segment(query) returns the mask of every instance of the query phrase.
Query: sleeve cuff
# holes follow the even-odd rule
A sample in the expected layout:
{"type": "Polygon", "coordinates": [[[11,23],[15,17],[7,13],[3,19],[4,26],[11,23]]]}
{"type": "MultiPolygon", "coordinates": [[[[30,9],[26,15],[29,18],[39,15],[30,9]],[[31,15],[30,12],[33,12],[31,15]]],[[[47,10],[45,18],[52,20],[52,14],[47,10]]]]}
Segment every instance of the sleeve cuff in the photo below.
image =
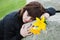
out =
{"type": "Polygon", "coordinates": [[[54,8],[50,7],[51,8],[47,8],[46,10],[47,14],[48,12],[50,16],[51,16],[56,14],[56,10],[54,8]]]}

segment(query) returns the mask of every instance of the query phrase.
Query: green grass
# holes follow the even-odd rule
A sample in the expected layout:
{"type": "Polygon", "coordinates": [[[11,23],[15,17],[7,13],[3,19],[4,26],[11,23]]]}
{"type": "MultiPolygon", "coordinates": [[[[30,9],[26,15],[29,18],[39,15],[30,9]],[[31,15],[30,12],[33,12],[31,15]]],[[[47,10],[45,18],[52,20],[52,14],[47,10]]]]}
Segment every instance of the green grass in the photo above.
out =
{"type": "Polygon", "coordinates": [[[6,15],[15,10],[17,10],[23,7],[26,2],[24,1],[26,0],[0,0],[0,19],[4,18],[6,15]]]}

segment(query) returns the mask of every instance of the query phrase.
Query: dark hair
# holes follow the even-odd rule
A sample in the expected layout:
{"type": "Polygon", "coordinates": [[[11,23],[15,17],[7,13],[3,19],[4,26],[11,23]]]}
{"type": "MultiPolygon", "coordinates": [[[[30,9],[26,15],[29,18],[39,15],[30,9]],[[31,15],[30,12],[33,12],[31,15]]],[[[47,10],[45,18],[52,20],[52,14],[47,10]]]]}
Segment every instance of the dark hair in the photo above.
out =
{"type": "Polygon", "coordinates": [[[36,1],[32,2],[31,2],[28,4],[22,9],[21,10],[20,15],[22,16],[25,11],[27,10],[30,17],[31,16],[34,18],[39,17],[46,12],[45,11],[45,10],[43,6],[38,2],[34,2],[36,1]]]}

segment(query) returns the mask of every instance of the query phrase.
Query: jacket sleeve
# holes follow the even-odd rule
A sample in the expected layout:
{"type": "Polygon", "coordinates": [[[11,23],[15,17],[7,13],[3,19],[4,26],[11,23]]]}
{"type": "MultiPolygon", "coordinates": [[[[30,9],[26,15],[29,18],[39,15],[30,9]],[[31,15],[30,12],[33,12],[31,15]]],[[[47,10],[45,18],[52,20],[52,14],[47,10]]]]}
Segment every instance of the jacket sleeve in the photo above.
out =
{"type": "Polygon", "coordinates": [[[23,38],[20,34],[19,31],[20,30],[16,28],[14,20],[16,20],[11,16],[10,15],[6,16],[3,20],[4,20],[4,40],[21,40],[23,38]]]}
{"type": "Polygon", "coordinates": [[[50,16],[52,16],[56,14],[56,10],[52,7],[50,7],[46,9],[46,12],[49,13],[50,16]]]}
{"type": "Polygon", "coordinates": [[[3,40],[4,38],[4,32],[3,21],[0,20],[0,40],[3,40]]]}

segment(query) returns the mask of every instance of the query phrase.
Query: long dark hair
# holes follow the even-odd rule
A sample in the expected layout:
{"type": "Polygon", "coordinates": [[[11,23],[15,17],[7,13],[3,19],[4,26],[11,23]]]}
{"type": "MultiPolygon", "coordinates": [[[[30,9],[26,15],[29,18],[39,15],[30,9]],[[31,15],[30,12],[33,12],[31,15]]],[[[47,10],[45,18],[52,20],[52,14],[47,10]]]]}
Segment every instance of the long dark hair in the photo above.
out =
{"type": "Polygon", "coordinates": [[[45,11],[45,10],[43,6],[38,2],[34,2],[36,1],[32,2],[31,2],[24,7],[24,8],[20,10],[20,15],[21,17],[26,10],[27,10],[28,14],[34,18],[39,17],[46,12],[45,11]]]}

